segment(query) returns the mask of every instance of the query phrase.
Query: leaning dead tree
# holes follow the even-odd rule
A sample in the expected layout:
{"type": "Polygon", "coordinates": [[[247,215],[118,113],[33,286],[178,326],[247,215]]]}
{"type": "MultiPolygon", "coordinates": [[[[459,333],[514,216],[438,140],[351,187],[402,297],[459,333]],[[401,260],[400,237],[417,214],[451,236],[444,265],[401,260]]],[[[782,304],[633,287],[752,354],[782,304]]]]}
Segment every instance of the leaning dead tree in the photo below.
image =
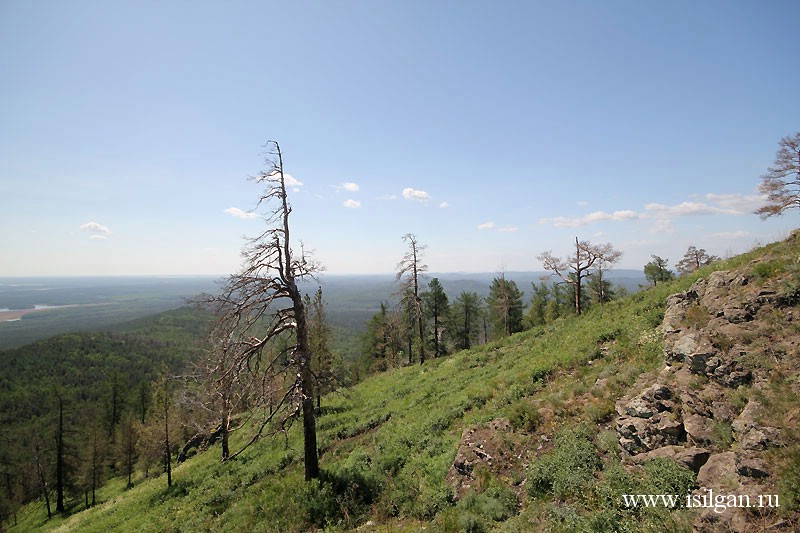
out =
{"type": "Polygon", "coordinates": [[[575,237],[575,253],[564,259],[554,257],[550,251],[544,252],[537,257],[543,264],[544,269],[548,270],[559,276],[563,281],[573,286],[574,292],[576,314],[580,315],[582,311],[582,280],[598,265],[610,265],[617,262],[622,254],[613,248],[611,244],[600,244],[594,245],[586,241],[580,241],[575,237]]]}
{"type": "Polygon", "coordinates": [[[265,216],[268,228],[259,235],[249,239],[243,251],[242,271],[227,278],[220,296],[207,297],[206,303],[211,304],[217,316],[213,329],[219,348],[216,363],[209,365],[208,371],[217,391],[223,435],[223,447],[227,447],[227,434],[235,401],[242,395],[234,392],[237,387],[246,387],[253,413],[258,413],[253,437],[239,450],[228,457],[234,457],[262,437],[286,432],[295,419],[301,418],[303,425],[305,478],[309,480],[319,476],[314,399],[314,377],[304,302],[297,283],[320,272],[323,268],[311,259],[302,248],[296,254],[291,245],[290,216],[292,209],[288,200],[281,150],[277,142],[272,141],[267,144],[266,169],[252,179],[266,188],[258,200],[256,210],[263,206],[270,208],[265,216]]]}

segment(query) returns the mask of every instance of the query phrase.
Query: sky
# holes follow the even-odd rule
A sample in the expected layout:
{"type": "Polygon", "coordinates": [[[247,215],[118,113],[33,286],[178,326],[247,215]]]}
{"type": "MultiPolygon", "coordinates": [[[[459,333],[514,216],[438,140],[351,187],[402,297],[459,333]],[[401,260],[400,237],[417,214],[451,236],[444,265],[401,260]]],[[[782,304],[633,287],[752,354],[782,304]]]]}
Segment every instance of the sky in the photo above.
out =
{"type": "Polygon", "coordinates": [[[269,139],[280,142],[290,186],[292,236],[333,274],[393,272],[407,249],[401,237],[411,232],[426,247],[424,260],[431,272],[540,271],[542,251],[566,257],[575,238],[611,245],[624,253],[617,267],[639,269],[655,254],[675,264],[691,244],[723,258],[784,237],[798,225],[798,211],[763,221],[752,212],[764,203],[757,190],[759,179],[773,161],[781,138],[800,131],[800,3],[792,0],[675,2],[610,1],[367,1],[273,2],[0,0],[0,276],[81,275],[227,275],[239,269],[244,238],[262,232],[266,221],[253,211],[261,189],[248,178],[264,168],[263,146],[269,139]]]}

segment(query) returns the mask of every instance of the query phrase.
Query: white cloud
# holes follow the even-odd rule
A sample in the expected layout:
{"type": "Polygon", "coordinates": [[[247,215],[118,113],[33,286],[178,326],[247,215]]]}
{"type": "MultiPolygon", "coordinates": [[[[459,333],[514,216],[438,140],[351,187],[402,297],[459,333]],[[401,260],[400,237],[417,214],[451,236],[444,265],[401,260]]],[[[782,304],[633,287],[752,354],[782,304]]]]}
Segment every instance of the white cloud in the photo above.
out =
{"type": "Polygon", "coordinates": [[[231,207],[224,210],[224,212],[237,218],[244,219],[251,219],[259,217],[258,213],[245,211],[235,207],[231,207]]]}
{"type": "Polygon", "coordinates": [[[426,202],[431,199],[430,195],[426,192],[421,190],[416,190],[410,187],[403,189],[402,194],[406,200],[410,200],[426,202]]]}
{"type": "Polygon", "coordinates": [[[765,195],[755,194],[748,195],[740,194],[719,194],[709,193],[705,195],[705,199],[720,206],[720,207],[733,210],[740,214],[751,214],[763,206],[766,201],[765,195]]]}
{"type": "Polygon", "coordinates": [[[357,200],[349,199],[344,202],[343,201],[343,206],[349,208],[358,208],[361,206],[361,202],[357,200]]]}
{"type": "Polygon", "coordinates": [[[353,182],[344,182],[341,187],[345,190],[349,192],[355,192],[359,191],[360,188],[358,184],[353,182]]]}
{"type": "Polygon", "coordinates": [[[652,225],[649,230],[650,233],[674,233],[675,229],[673,228],[671,220],[667,218],[663,218],[659,219],[656,219],[652,225]]]}
{"type": "Polygon", "coordinates": [[[284,173],[284,182],[286,186],[293,187],[298,187],[303,186],[303,183],[295,178],[291,175],[287,173],[284,173]]]}
{"type": "Polygon", "coordinates": [[[575,203],[581,207],[585,207],[589,205],[589,202],[584,200],[581,200],[575,203]]]}
{"type": "Polygon", "coordinates": [[[652,203],[645,205],[645,210],[651,212],[656,216],[663,217],[723,214],[740,214],[736,210],[714,206],[701,202],[684,202],[672,206],[656,203],[652,203]]]}
{"type": "Polygon", "coordinates": [[[494,222],[490,221],[481,224],[476,227],[480,230],[487,230],[494,229],[495,225],[494,222]]]}
{"type": "Polygon", "coordinates": [[[584,226],[601,221],[621,221],[634,220],[640,218],[640,215],[634,211],[628,210],[622,210],[611,213],[607,213],[602,211],[598,211],[579,217],[563,217],[563,216],[548,218],[543,218],[539,220],[540,224],[552,224],[557,227],[573,227],[584,226]]]}
{"type": "Polygon", "coordinates": [[[597,211],[578,217],[572,217],[560,216],[540,219],[539,223],[552,225],[566,228],[584,226],[603,221],[627,221],[643,219],[656,219],[660,221],[653,225],[650,231],[659,232],[673,232],[669,220],[676,217],[716,215],[747,215],[751,214],[762,205],[764,200],[763,196],[755,194],[748,195],[735,193],[731,194],[721,194],[709,193],[702,196],[705,201],[687,201],[672,205],[657,203],[649,203],[644,206],[644,211],[638,212],[631,210],[620,210],[610,213],[602,211],[597,211]]]}
{"type": "Polygon", "coordinates": [[[446,201],[444,201],[439,204],[440,209],[441,208],[447,208],[449,207],[449,203],[446,201]]]}
{"type": "Polygon", "coordinates": [[[80,226],[82,230],[97,234],[112,234],[109,228],[105,226],[95,222],[89,222],[80,226]]]}
{"type": "Polygon", "coordinates": [[[715,239],[740,239],[749,237],[752,235],[750,231],[738,230],[740,231],[723,232],[715,233],[708,236],[715,239]]]}
{"type": "Polygon", "coordinates": [[[95,240],[107,240],[108,237],[106,235],[102,234],[92,234],[90,237],[90,239],[95,240]]]}
{"type": "Polygon", "coordinates": [[[518,227],[508,226],[505,227],[497,228],[497,231],[500,232],[509,233],[516,232],[520,229],[518,227]]]}

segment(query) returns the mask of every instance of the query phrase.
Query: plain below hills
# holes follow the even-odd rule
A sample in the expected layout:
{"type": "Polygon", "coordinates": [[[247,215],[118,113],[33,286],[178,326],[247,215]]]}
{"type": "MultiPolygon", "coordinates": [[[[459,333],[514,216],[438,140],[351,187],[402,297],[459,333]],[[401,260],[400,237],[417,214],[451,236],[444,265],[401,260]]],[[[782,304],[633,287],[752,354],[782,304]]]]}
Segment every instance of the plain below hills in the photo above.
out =
{"type": "MultiPolygon", "coordinates": [[[[75,331],[102,331],[125,322],[186,305],[189,299],[201,293],[213,293],[219,291],[221,276],[132,276],[128,277],[60,277],[0,278],[0,350],[19,346],[57,334],[75,331]]],[[[393,274],[365,275],[339,275],[325,274],[319,281],[311,280],[305,283],[304,291],[311,293],[322,286],[330,323],[347,337],[360,333],[371,316],[378,311],[381,302],[395,303],[397,287],[393,274]]],[[[435,277],[439,278],[449,298],[453,301],[462,291],[473,292],[484,298],[488,295],[490,286],[497,273],[431,273],[425,276],[424,283],[435,277]]],[[[613,284],[624,287],[630,292],[636,292],[646,281],[641,271],[620,269],[608,271],[607,277],[613,284]]],[[[528,302],[532,284],[548,278],[548,272],[506,272],[505,277],[514,281],[525,294],[524,301],[528,302]]]]}

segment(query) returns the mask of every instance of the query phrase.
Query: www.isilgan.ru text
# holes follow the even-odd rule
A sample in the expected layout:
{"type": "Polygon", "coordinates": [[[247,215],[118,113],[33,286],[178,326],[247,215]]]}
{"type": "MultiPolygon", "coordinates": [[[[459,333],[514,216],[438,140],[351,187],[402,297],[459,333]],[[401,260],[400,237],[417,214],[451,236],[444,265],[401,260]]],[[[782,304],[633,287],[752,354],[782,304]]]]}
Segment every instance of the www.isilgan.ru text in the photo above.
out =
{"type": "Polygon", "coordinates": [[[715,493],[712,489],[704,488],[698,491],[684,495],[676,494],[626,494],[622,495],[624,506],[631,508],[643,507],[692,508],[709,508],[720,514],[729,508],[779,508],[779,498],[777,494],[756,495],[715,493]]]}

